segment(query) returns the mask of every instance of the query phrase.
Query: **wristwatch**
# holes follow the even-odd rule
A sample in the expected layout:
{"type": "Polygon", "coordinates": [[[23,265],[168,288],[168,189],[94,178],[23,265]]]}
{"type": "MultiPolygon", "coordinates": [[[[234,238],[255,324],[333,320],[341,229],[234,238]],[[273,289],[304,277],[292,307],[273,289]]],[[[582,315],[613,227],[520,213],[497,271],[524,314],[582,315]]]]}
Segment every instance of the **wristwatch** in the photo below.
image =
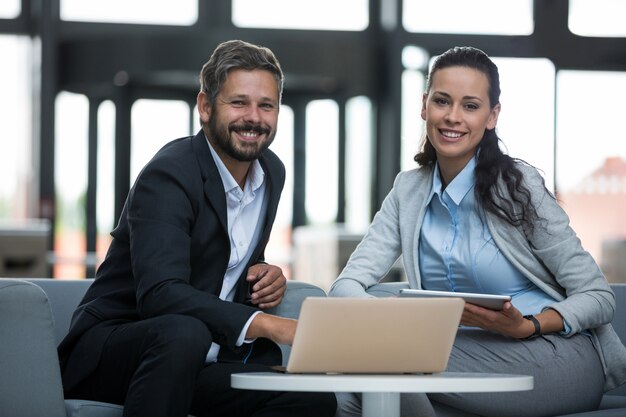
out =
{"type": "Polygon", "coordinates": [[[534,326],[534,332],[529,336],[525,338],[521,339],[522,340],[528,340],[536,337],[541,335],[541,326],[539,322],[534,315],[526,315],[522,317],[532,322],[534,326]]]}

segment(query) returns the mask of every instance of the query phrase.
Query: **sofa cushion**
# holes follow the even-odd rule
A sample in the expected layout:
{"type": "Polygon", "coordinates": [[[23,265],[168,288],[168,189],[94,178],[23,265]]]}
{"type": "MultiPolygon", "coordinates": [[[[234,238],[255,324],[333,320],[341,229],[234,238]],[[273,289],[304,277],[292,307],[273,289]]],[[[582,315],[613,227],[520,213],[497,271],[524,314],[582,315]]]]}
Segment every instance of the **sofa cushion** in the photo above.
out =
{"type": "Polygon", "coordinates": [[[86,400],[71,399],[65,401],[67,417],[122,417],[123,413],[123,407],[119,405],[86,400]]]}

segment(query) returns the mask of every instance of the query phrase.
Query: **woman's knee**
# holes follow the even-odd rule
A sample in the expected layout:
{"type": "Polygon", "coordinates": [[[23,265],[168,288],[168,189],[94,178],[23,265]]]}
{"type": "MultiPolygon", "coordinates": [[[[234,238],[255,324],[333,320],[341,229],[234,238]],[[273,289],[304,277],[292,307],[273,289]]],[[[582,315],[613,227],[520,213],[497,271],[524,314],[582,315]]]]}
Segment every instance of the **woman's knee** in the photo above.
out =
{"type": "Polygon", "coordinates": [[[361,395],[357,393],[345,392],[339,392],[335,394],[337,403],[336,412],[336,417],[361,417],[361,395]]]}

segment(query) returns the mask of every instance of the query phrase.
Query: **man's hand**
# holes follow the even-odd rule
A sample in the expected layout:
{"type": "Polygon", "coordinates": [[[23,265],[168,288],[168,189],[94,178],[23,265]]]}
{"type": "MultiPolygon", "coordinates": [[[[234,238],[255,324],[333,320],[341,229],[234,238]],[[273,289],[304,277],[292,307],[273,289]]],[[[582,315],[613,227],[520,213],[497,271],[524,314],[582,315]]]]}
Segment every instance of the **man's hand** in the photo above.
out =
{"type": "Polygon", "coordinates": [[[285,318],[263,313],[256,315],[248,328],[246,335],[246,339],[254,339],[260,337],[268,338],[276,343],[281,344],[292,345],[297,324],[296,320],[285,318]]]}
{"type": "Polygon", "coordinates": [[[257,264],[249,268],[246,279],[249,283],[251,303],[262,309],[267,309],[280,304],[286,290],[286,283],[287,281],[280,268],[276,266],[267,264],[257,264]]]}

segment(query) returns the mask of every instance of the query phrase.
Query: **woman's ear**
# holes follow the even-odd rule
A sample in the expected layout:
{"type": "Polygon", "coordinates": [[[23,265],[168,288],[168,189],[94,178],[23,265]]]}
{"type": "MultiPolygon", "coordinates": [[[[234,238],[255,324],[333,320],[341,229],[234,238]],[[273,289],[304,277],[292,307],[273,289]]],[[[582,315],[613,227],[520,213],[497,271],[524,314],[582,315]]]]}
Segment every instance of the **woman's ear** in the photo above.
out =
{"type": "Polygon", "coordinates": [[[498,118],[501,109],[501,105],[499,102],[491,111],[487,124],[487,128],[488,130],[492,130],[496,127],[498,118]]]}

